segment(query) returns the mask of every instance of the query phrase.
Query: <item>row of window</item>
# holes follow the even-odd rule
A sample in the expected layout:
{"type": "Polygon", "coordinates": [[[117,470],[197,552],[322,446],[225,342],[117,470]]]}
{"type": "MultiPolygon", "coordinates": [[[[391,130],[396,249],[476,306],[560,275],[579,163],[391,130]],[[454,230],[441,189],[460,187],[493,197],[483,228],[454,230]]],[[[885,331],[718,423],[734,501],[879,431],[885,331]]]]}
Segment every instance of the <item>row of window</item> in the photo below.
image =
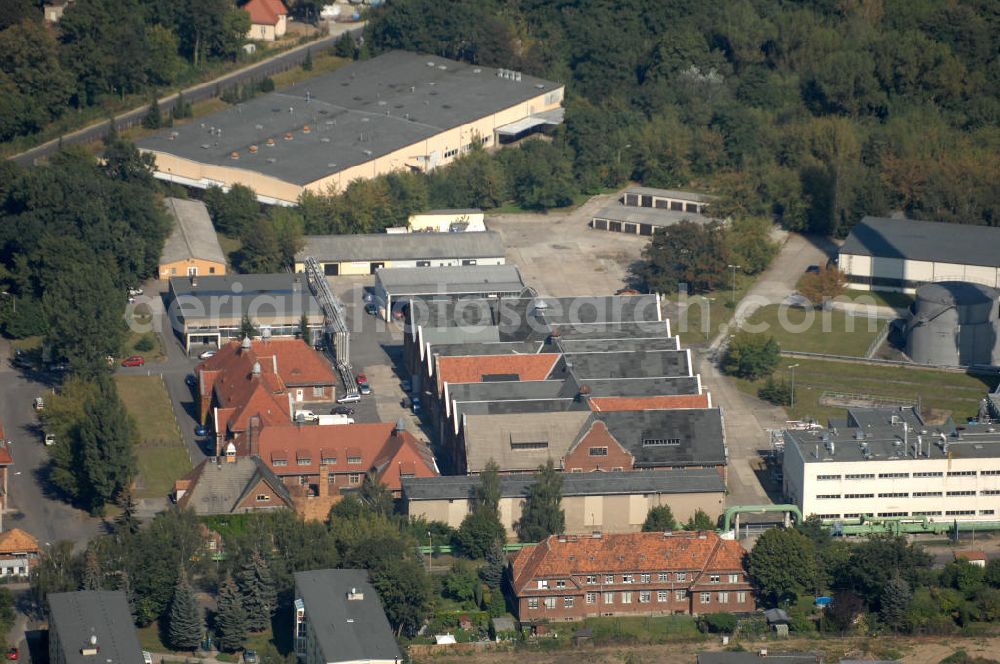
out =
{"type": "MultiPolygon", "coordinates": [[[[588,592],[585,596],[585,602],[589,605],[597,604],[599,596],[603,605],[615,605],[615,596],[620,595],[620,604],[633,604],[633,595],[637,595],[639,604],[646,604],[654,601],[653,591],[640,591],[636,593],[629,591],[618,592],[588,592]]],[[[546,598],[528,598],[526,607],[530,610],[537,610],[541,605],[550,610],[556,609],[559,598],[555,597],[546,598]]],[[[655,602],[662,603],[670,601],[670,591],[656,591],[655,602]]],[[[724,591],[717,593],[717,603],[726,604],[730,602],[730,592],[724,591]]],[[[573,608],[575,604],[575,596],[563,596],[562,601],[563,608],[573,608]]],[[[735,603],[744,605],[748,599],[745,591],[735,592],[735,603]]],[[[687,601],[687,590],[674,590],[674,601],[687,601]]],[[[701,604],[711,604],[712,592],[700,592],[699,598],[701,604]]]]}
{"type": "MultiPolygon", "coordinates": [[[[976,490],[957,490],[944,492],[938,491],[916,491],[911,493],[913,498],[936,497],[962,497],[977,496],[976,490]]],[[[818,494],[815,499],[857,499],[874,498],[876,494],[818,494]]],[[[878,498],[906,498],[911,496],[909,492],[887,492],[878,494],[878,498]]],[[[990,496],[1000,495],[1000,490],[980,490],[977,495],[990,496]]]]}
{"type": "MultiPolygon", "coordinates": [[[[650,573],[630,574],[620,574],[620,584],[627,584],[638,583],[645,584],[652,583],[654,574],[650,573]]],[[[618,577],[614,574],[605,574],[601,575],[586,575],[585,580],[586,585],[597,585],[602,583],[608,585],[615,584],[618,577]]],[[[567,581],[563,579],[541,579],[537,581],[538,590],[551,588],[560,589],[567,587],[567,581]]],[[[726,582],[731,584],[740,583],[740,573],[723,575],[719,574],[711,574],[707,577],[710,583],[722,583],[725,576],[726,582]]],[[[672,581],[670,572],[660,572],[655,574],[656,581],[662,583],[672,581]]],[[[676,572],[673,579],[679,582],[686,582],[688,578],[688,572],[676,572]]],[[[691,578],[694,579],[696,573],[691,573],[691,578]]]]}
{"type": "MultiPolygon", "coordinates": [[[[946,511],[924,511],[902,512],[888,512],[878,513],[878,517],[906,517],[910,516],[914,517],[929,516],[967,516],[976,514],[976,510],[948,510],[946,511]]],[[[845,514],[817,514],[818,517],[825,520],[833,520],[842,518],[849,519],[861,518],[861,516],[872,517],[874,513],[847,513],[845,514]]],[[[992,516],[996,513],[994,509],[985,509],[978,512],[979,516],[992,516]]]]}
{"type": "MultiPolygon", "coordinates": [[[[300,466],[308,466],[312,464],[312,457],[296,457],[296,463],[300,466]]],[[[362,457],[353,456],[349,456],[346,461],[350,465],[358,465],[362,464],[362,457]]],[[[289,462],[285,459],[272,459],[272,466],[279,467],[286,467],[289,462]]],[[[335,465],[338,459],[334,457],[325,457],[321,459],[321,464],[328,465],[335,465]]]]}
{"type": "MultiPolygon", "coordinates": [[[[972,470],[965,470],[963,471],[949,471],[945,473],[942,471],[934,471],[916,472],[912,473],[913,478],[925,478],[942,477],[946,475],[950,477],[957,476],[976,476],[977,474],[985,476],[1000,476],[1000,470],[984,470],[980,471],[972,470]]],[[[831,481],[844,479],[849,480],[861,480],[876,479],[876,474],[872,473],[859,473],[842,475],[838,474],[831,474],[817,475],[817,480],[822,481],[831,481]]],[[[903,479],[911,477],[910,473],[902,472],[896,472],[892,473],[879,473],[877,476],[880,479],[903,479]]]]}

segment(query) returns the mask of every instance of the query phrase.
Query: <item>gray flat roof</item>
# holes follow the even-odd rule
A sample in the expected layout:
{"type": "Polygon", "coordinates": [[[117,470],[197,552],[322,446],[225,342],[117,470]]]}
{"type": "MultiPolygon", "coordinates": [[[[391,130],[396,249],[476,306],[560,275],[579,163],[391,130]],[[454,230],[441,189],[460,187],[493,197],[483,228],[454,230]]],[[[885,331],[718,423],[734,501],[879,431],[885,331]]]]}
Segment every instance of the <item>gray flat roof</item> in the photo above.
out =
{"type": "Polygon", "coordinates": [[[685,220],[697,223],[708,223],[716,220],[698,213],[677,211],[659,208],[636,207],[619,205],[605,207],[593,214],[592,218],[626,223],[645,224],[660,227],[665,227],[675,225],[685,220]]]}
{"type": "Polygon", "coordinates": [[[592,417],[605,423],[609,431],[621,445],[633,455],[636,468],[652,465],[718,465],[726,463],[726,457],[722,418],[720,408],[642,411],[625,411],[595,412],[592,417]],[[650,444],[649,441],[663,441],[659,444],[650,444]]]}
{"type": "Polygon", "coordinates": [[[295,320],[304,313],[311,315],[322,315],[322,309],[306,284],[304,276],[285,273],[275,274],[237,274],[198,276],[194,285],[189,277],[174,277],[169,280],[170,288],[176,298],[169,306],[176,309],[186,321],[211,320],[221,318],[240,317],[244,314],[255,316],[283,316],[295,320]]]}
{"type": "MultiPolygon", "coordinates": [[[[170,128],[137,142],[139,147],[199,162],[256,172],[301,186],[419,142],[453,128],[493,114],[562,87],[556,83],[523,74],[520,81],[498,78],[496,68],[475,66],[430,55],[393,51],[369,60],[361,60],[277,92],[261,95],[183,126],[170,128]],[[231,152],[239,152],[239,160],[231,160],[231,152]],[[251,145],[258,146],[256,154],[249,151],[251,145]],[[290,132],[293,140],[283,138],[290,132]]],[[[412,157],[424,157],[423,148],[415,146],[412,157]]]]}
{"type": "Polygon", "coordinates": [[[303,249],[296,254],[295,261],[300,262],[310,255],[322,263],[331,262],[452,259],[463,258],[474,259],[505,258],[505,248],[499,233],[490,231],[454,233],[385,233],[309,236],[304,239],[303,249]]]}
{"type": "Polygon", "coordinates": [[[566,354],[595,353],[611,351],[679,351],[678,337],[670,337],[665,335],[657,337],[636,338],[598,339],[569,339],[559,338],[557,345],[566,354]]]}
{"type": "Polygon", "coordinates": [[[495,266],[454,266],[399,268],[382,268],[376,271],[376,284],[381,286],[390,296],[396,297],[414,295],[483,294],[492,292],[520,294],[524,287],[524,282],[516,265],[497,265],[495,266]]]}
{"type": "Polygon", "coordinates": [[[169,197],[164,199],[164,204],[173,222],[173,229],[165,243],[160,262],[165,263],[179,261],[193,258],[225,264],[226,260],[207,209],[203,202],[169,197]]]}
{"type": "MultiPolygon", "coordinates": [[[[431,345],[431,354],[443,356],[462,356],[493,355],[513,353],[522,354],[528,354],[548,351],[544,349],[544,343],[539,341],[526,341],[524,342],[471,342],[449,343],[438,342],[431,345]]],[[[424,330],[425,338],[428,331],[436,331],[440,329],[451,331],[459,328],[429,328],[424,330]]]]}
{"type": "Polygon", "coordinates": [[[141,664],[143,656],[124,591],[80,591],[63,593],[51,593],[47,595],[50,609],[50,624],[55,630],[61,644],[66,664],[95,664],[95,656],[81,655],[81,648],[90,643],[91,636],[95,636],[100,653],[96,661],[117,664],[141,664]]]}
{"type": "Polygon", "coordinates": [[[652,350],[640,349],[619,351],[613,347],[607,350],[616,352],[599,352],[567,353],[565,357],[568,369],[579,381],[607,378],[689,376],[691,371],[688,361],[688,354],[686,350],[652,350]]]}
{"type": "Polygon", "coordinates": [[[685,201],[704,203],[708,203],[716,198],[705,193],[644,187],[632,187],[625,190],[623,193],[628,194],[649,195],[664,198],[668,198],[685,201]]]}
{"type": "Polygon", "coordinates": [[[377,593],[368,580],[368,571],[359,569],[326,569],[294,573],[297,597],[303,599],[307,620],[311,623],[325,662],[355,662],[371,660],[402,659],[401,654],[377,593]],[[360,599],[349,600],[347,596],[354,589],[364,596],[360,599]]]}
{"type": "Polygon", "coordinates": [[[540,332],[556,326],[562,335],[577,335],[598,336],[607,331],[665,329],[661,308],[655,295],[623,295],[619,296],[538,297],[508,298],[499,301],[495,298],[425,301],[411,309],[411,320],[415,326],[436,327],[456,327],[489,324],[500,326],[505,342],[530,338],[529,331],[540,332]]]}
{"type": "Polygon", "coordinates": [[[891,258],[993,267],[1000,267],[1000,228],[983,226],[903,219],[869,217],[864,218],[852,228],[851,233],[839,250],[840,254],[863,255],[884,258],[891,258]]]}
{"type": "MultiPolygon", "coordinates": [[[[711,469],[668,469],[664,470],[601,473],[564,473],[562,495],[569,496],[640,494],[647,493],[705,493],[725,491],[725,484],[719,474],[711,469]]],[[[406,478],[402,480],[404,494],[408,500],[451,500],[469,498],[481,482],[477,476],[441,476],[430,478],[406,478]]],[[[536,482],[533,474],[501,475],[501,496],[506,497],[523,497],[527,495],[527,489],[536,482]]]]}

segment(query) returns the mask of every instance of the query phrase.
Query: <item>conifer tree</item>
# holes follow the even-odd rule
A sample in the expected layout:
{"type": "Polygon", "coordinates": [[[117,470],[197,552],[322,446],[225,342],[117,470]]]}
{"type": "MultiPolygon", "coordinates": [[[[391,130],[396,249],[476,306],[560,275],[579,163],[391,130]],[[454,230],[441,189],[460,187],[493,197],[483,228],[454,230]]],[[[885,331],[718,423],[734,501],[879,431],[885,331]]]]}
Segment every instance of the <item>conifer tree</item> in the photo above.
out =
{"type": "Polygon", "coordinates": [[[81,590],[92,591],[102,590],[102,574],[95,550],[89,550],[86,554],[81,590]]]}
{"type": "Polygon", "coordinates": [[[485,558],[486,562],[484,566],[480,568],[479,573],[480,578],[491,588],[496,589],[500,587],[507,564],[507,558],[501,541],[497,540],[486,552],[485,558]]]}
{"type": "Polygon", "coordinates": [[[185,573],[181,569],[175,589],[169,612],[169,635],[170,646],[176,650],[193,651],[197,649],[202,637],[204,626],[202,614],[193,590],[188,581],[185,573]]]}
{"type": "Polygon", "coordinates": [[[269,626],[276,607],[276,590],[270,568],[265,558],[255,549],[239,571],[237,582],[242,599],[243,606],[247,614],[248,626],[251,631],[258,632],[266,630],[269,626]]]}
{"type": "Polygon", "coordinates": [[[515,527],[521,542],[538,542],[550,535],[563,532],[565,525],[565,514],[561,506],[562,477],[554,467],[553,462],[550,458],[545,466],[540,466],[535,475],[537,481],[528,488],[528,494],[523,506],[521,519],[516,523],[515,527]]]}
{"type": "Polygon", "coordinates": [[[120,573],[117,589],[125,594],[130,615],[134,623],[136,618],[135,603],[135,594],[132,586],[131,579],[127,571],[123,569],[120,573]]]}
{"type": "Polygon", "coordinates": [[[246,642],[248,631],[248,620],[247,613],[243,605],[243,600],[237,587],[231,576],[227,576],[220,590],[218,601],[218,611],[216,621],[216,630],[220,649],[231,652],[241,649],[246,642]]]}

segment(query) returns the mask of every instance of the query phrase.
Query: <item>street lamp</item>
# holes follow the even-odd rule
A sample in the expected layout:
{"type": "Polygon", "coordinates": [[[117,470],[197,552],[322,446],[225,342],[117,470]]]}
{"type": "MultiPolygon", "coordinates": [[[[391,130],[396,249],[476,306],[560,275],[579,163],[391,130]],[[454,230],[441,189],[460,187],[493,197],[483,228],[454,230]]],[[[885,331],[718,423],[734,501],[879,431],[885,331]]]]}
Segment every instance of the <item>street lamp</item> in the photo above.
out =
{"type": "Polygon", "coordinates": [[[736,275],[736,271],[743,267],[740,265],[733,265],[731,264],[727,266],[732,272],[731,304],[735,307],[735,297],[736,275]]]}
{"type": "Polygon", "coordinates": [[[790,404],[790,408],[794,408],[795,402],[795,369],[801,365],[797,363],[797,364],[790,365],[787,367],[791,373],[791,385],[790,404]]]}
{"type": "Polygon", "coordinates": [[[622,150],[628,149],[632,147],[632,144],[627,144],[618,149],[616,159],[616,164],[619,168],[621,164],[621,156],[622,150]]]}
{"type": "Polygon", "coordinates": [[[431,572],[433,567],[433,554],[432,535],[431,531],[428,531],[427,534],[429,542],[428,563],[428,571],[431,572]]]}

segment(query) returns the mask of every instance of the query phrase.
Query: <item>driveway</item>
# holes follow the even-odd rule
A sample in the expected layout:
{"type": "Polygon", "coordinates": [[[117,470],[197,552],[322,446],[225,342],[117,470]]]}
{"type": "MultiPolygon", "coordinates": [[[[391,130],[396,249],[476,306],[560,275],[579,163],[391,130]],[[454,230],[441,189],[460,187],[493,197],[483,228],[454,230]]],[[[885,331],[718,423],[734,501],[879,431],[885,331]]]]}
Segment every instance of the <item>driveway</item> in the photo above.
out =
{"type": "Polygon", "coordinates": [[[102,532],[101,520],[71,506],[49,493],[45,477],[49,458],[47,449],[42,442],[42,433],[31,405],[33,399],[51,390],[57,384],[41,373],[30,378],[9,366],[9,342],[0,338],[0,413],[6,436],[12,442],[11,451],[14,462],[9,471],[9,497],[2,521],[3,531],[18,527],[34,535],[43,547],[60,540],[71,540],[79,550],[91,538],[102,532]]]}
{"type": "Polygon", "coordinates": [[[723,409],[729,458],[728,505],[772,503],[780,488],[771,481],[760,452],[771,449],[769,429],[781,429],[788,418],[784,410],[740,391],[733,380],[722,374],[716,361],[732,331],[762,306],[781,303],[792,291],[809,265],[824,265],[835,245],[827,239],[789,233],[770,267],[761,275],[738,305],[733,320],[722,328],[706,352],[698,353],[698,368],[703,382],[712,394],[713,403],[723,409]]]}

